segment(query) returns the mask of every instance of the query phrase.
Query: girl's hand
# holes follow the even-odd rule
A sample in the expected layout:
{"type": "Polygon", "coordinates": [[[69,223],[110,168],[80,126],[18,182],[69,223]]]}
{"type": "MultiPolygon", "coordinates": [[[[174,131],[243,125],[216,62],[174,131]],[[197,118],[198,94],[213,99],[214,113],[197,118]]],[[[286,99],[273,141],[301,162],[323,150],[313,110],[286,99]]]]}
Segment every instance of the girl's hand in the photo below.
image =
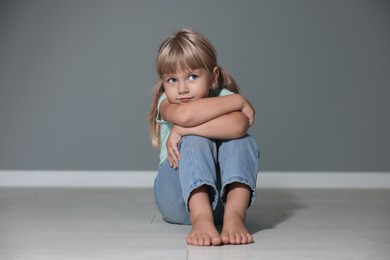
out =
{"type": "Polygon", "coordinates": [[[180,154],[179,150],[178,149],[178,145],[182,137],[177,131],[176,126],[174,125],[171,130],[170,134],[167,140],[166,145],[169,163],[172,168],[177,169],[179,164],[180,154]]]}
{"type": "Polygon", "coordinates": [[[251,127],[253,125],[255,118],[255,111],[253,107],[245,97],[245,99],[244,104],[242,109],[241,112],[247,116],[249,121],[249,126],[251,127]]]}

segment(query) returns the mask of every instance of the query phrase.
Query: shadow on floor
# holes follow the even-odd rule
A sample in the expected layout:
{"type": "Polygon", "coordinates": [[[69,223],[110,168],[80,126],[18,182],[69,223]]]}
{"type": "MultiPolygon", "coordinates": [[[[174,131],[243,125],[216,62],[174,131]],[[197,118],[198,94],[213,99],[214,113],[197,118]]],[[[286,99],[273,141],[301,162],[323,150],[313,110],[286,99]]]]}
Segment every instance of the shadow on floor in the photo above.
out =
{"type": "Polygon", "coordinates": [[[284,189],[286,190],[278,189],[262,189],[257,191],[257,198],[248,210],[247,215],[247,227],[252,235],[262,230],[272,229],[281,223],[286,221],[297,211],[301,209],[305,208],[305,206],[297,201],[299,200],[296,199],[292,190],[284,189]]]}

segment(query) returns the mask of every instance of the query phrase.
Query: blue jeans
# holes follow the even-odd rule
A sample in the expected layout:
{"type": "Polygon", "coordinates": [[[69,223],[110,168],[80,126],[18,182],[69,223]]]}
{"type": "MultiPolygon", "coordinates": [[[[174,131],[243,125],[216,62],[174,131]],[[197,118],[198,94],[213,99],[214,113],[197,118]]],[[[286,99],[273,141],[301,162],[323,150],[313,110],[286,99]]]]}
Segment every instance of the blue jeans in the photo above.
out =
{"type": "Polygon", "coordinates": [[[194,135],[189,135],[182,138],[179,144],[180,157],[178,170],[171,168],[167,159],[160,167],[154,185],[154,193],[156,204],[162,215],[164,220],[171,223],[182,224],[190,224],[190,217],[188,207],[188,201],[192,191],[204,185],[209,185],[210,202],[213,210],[214,220],[217,224],[222,223],[223,217],[223,211],[226,200],[226,191],[227,185],[236,182],[247,185],[252,192],[248,208],[256,197],[256,183],[259,166],[259,160],[260,152],[255,140],[249,134],[239,139],[223,140],[216,140],[194,135]]]}

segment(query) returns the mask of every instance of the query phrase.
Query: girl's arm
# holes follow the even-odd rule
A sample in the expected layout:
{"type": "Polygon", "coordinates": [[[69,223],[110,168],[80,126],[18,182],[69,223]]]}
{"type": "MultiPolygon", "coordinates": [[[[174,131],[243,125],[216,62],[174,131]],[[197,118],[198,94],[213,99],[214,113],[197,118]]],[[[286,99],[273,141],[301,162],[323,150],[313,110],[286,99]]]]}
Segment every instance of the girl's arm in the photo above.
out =
{"type": "Polygon", "coordinates": [[[183,127],[176,125],[173,127],[176,132],[182,136],[187,135],[197,135],[215,139],[235,139],[244,136],[247,132],[250,126],[248,118],[241,112],[231,112],[233,113],[226,114],[194,127],[183,127]]]}
{"type": "Polygon", "coordinates": [[[183,127],[176,125],[174,125],[168,138],[166,145],[169,160],[171,167],[177,168],[180,155],[178,148],[178,145],[183,135],[197,135],[217,139],[234,139],[239,138],[246,134],[250,126],[249,120],[243,113],[239,112],[233,112],[221,116],[202,124],[194,127],[183,127]]]}
{"type": "Polygon", "coordinates": [[[249,120],[251,126],[254,119],[254,110],[253,108],[246,98],[238,94],[228,95],[219,97],[205,98],[182,104],[172,104],[166,99],[160,104],[160,113],[163,119],[177,125],[184,127],[194,127],[226,114],[236,111],[240,111],[244,113],[249,120]]]}

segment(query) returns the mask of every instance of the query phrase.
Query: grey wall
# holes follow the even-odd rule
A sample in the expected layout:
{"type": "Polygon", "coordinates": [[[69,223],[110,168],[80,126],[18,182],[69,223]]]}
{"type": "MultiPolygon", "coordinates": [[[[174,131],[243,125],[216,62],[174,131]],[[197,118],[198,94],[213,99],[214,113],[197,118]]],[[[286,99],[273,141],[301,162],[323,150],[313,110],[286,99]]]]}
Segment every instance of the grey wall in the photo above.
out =
{"type": "Polygon", "coordinates": [[[200,30],[214,43],[218,51],[220,64],[231,72],[257,111],[257,120],[251,132],[262,147],[262,171],[377,171],[390,172],[390,101],[390,5],[388,1],[247,1],[180,1],[95,1],[91,0],[71,1],[9,1],[0,2],[0,170],[157,170],[158,154],[151,146],[148,138],[147,123],[151,89],[156,80],[154,61],[157,48],[167,35],[185,26],[200,30]]]}

